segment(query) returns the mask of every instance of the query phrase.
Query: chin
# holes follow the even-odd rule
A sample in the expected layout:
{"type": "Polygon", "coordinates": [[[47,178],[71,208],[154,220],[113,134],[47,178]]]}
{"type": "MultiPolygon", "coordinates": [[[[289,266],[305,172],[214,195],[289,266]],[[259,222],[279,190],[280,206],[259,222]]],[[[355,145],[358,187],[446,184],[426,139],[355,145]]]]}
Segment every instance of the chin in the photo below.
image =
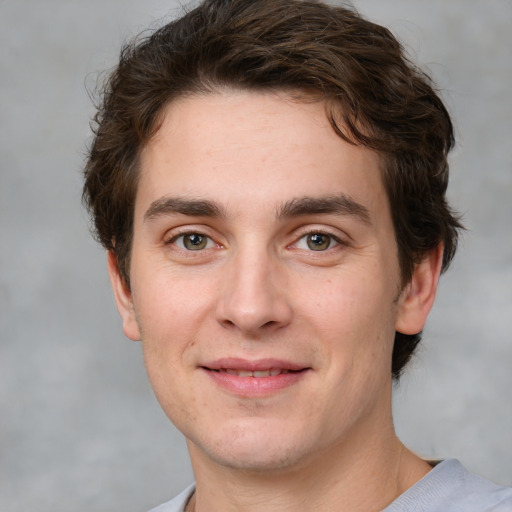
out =
{"type": "Polygon", "coordinates": [[[268,474],[283,471],[298,465],[301,458],[296,452],[296,450],[287,450],[280,446],[279,449],[273,450],[266,446],[260,446],[252,450],[233,450],[228,453],[222,452],[209,453],[208,456],[219,465],[231,469],[253,473],[263,473],[268,474]]]}
{"type": "Polygon", "coordinates": [[[248,425],[232,425],[228,428],[216,430],[217,435],[204,437],[192,444],[209,459],[223,467],[239,470],[258,473],[278,472],[299,465],[302,459],[306,458],[307,446],[307,440],[297,438],[289,429],[284,429],[280,426],[270,424],[264,425],[248,425]]]}

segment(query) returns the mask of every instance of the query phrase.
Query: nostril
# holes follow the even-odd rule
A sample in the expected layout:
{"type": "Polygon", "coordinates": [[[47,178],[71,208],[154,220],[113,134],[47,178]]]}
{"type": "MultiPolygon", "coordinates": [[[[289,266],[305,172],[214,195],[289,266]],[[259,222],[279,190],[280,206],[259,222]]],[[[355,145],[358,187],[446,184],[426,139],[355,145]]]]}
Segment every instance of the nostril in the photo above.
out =
{"type": "Polygon", "coordinates": [[[234,327],[235,325],[235,323],[231,320],[227,319],[225,319],[221,321],[221,324],[226,327],[234,327]]]}

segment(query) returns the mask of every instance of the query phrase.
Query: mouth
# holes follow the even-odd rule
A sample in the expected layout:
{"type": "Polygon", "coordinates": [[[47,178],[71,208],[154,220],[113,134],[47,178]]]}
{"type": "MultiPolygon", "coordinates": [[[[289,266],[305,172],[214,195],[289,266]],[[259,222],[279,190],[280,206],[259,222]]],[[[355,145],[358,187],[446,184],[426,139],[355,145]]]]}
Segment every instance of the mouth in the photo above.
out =
{"type": "Polygon", "coordinates": [[[244,397],[259,397],[271,395],[299,383],[313,368],[291,362],[278,360],[266,360],[250,361],[239,359],[222,359],[200,366],[213,381],[216,385],[233,395],[244,397]]]}
{"type": "Polygon", "coordinates": [[[303,370],[292,370],[277,368],[273,368],[265,370],[250,371],[248,370],[240,370],[228,368],[222,369],[210,369],[210,370],[240,377],[249,377],[258,378],[273,377],[284,374],[291,373],[289,372],[295,373],[303,370]]]}

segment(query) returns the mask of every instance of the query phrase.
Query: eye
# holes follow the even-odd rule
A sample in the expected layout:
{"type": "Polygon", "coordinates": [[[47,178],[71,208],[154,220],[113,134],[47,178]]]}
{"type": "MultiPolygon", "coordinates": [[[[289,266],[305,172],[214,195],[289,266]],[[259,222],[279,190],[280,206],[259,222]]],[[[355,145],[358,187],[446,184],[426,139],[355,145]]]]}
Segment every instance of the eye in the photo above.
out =
{"type": "Polygon", "coordinates": [[[207,236],[200,233],[193,232],[180,235],[172,239],[171,243],[175,244],[178,248],[189,251],[198,251],[210,248],[214,246],[213,240],[207,236]]]}
{"type": "Polygon", "coordinates": [[[300,238],[296,245],[297,249],[305,249],[315,251],[325,251],[339,244],[340,243],[336,238],[331,235],[317,232],[318,233],[310,233],[300,238]]]}

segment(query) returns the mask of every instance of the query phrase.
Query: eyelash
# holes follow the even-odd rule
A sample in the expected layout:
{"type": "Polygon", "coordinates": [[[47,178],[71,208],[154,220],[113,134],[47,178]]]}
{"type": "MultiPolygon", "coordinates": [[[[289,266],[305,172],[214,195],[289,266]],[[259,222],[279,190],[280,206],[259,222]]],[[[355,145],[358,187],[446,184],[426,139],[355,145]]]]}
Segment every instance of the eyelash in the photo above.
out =
{"type": "Polygon", "coordinates": [[[298,239],[291,246],[299,250],[303,250],[309,252],[313,252],[318,253],[327,252],[334,249],[339,246],[348,246],[347,242],[343,240],[339,237],[327,231],[321,230],[309,230],[309,231],[302,233],[298,239]],[[307,245],[307,238],[314,235],[318,235],[328,237],[330,241],[328,246],[324,249],[317,250],[310,248],[302,248],[298,247],[299,243],[304,240],[307,245]]]}
{"type": "Polygon", "coordinates": [[[188,231],[182,232],[172,236],[169,240],[165,242],[165,245],[173,245],[183,252],[191,253],[204,251],[202,250],[206,249],[210,249],[214,247],[212,246],[222,247],[218,244],[209,236],[205,234],[198,230],[190,230],[188,231]],[[190,237],[194,235],[206,239],[207,246],[203,248],[200,248],[195,251],[193,249],[189,249],[185,247],[184,241],[182,241],[178,246],[177,241],[180,239],[185,239],[188,235],[190,237]]]}
{"type": "MultiPolygon", "coordinates": [[[[348,246],[347,242],[332,233],[322,230],[309,230],[309,231],[301,233],[294,243],[290,244],[288,247],[308,252],[321,253],[332,250],[339,246],[348,246]],[[329,244],[326,248],[315,250],[308,243],[307,238],[314,235],[318,235],[329,238],[329,244]],[[297,246],[303,241],[308,244],[308,248],[297,246]]],[[[169,240],[165,242],[165,245],[173,245],[179,250],[190,254],[195,252],[199,253],[207,249],[218,248],[222,248],[222,245],[215,242],[213,238],[198,230],[190,230],[173,235],[169,240]],[[206,240],[206,245],[195,250],[186,247],[184,241],[185,237],[195,235],[206,240]],[[181,239],[183,239],[179,245],[177,241],[181,239]]]]}

